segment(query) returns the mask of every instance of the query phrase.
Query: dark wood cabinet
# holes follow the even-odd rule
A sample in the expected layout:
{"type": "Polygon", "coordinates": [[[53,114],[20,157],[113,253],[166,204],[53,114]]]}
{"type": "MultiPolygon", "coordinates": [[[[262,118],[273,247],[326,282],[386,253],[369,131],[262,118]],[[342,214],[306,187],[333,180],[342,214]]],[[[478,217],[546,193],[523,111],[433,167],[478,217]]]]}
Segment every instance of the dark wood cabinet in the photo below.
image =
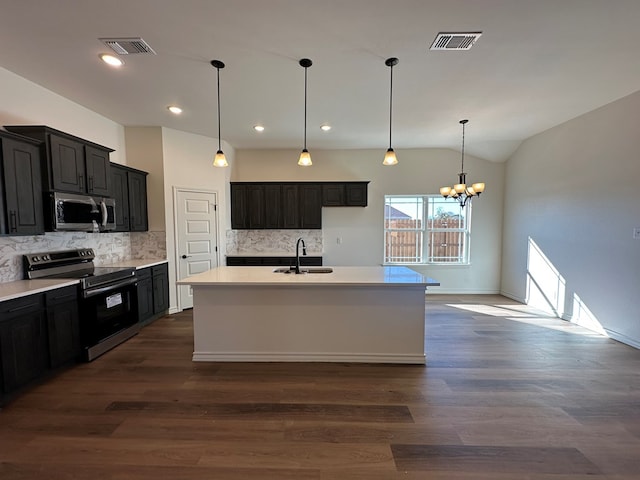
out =
{"type": "Polygon", "coordinates": [[[300,222],[298,188],[298,184],[283,184],[281,187],[282,200],[281,215],[281,226],[285,229],[295,229],[300,228],[300,222]]]}
{"type": "Polygon", "coordinates": [[[264,194],[264,203],[265,207],[264,220],[264,229],[273,229],[282,228],[283,224],[282,217],[282,187],[278,184],[265,184],[263,188],[264,194]]]}
{"type": "Polygon", "coordinates": [[[130,231],[129,219],[128,176],[127,169],[119,165],[115,164],[111,168],[111,197],[115,199],[115,216],[116,226],[115,231],[130,231]]]}
{"type": "Polygon", "coordinates": [[[47,191],[60,191],[101,196],[109,196],[111,179],[109,155],[113,150],[109,148],[46,126],[36,125],[5,126],[9,131],[30,137],[39,140],[43,144],[42,167],[42,190],[47,191]]]}
{"type": "Polygon", "coordinates": [[[81,351],[81,345],[79,327],[78,291],[76,285],[53,290],[45,293],[47,323],[48,329],[49,363],[51,368],[56,368],[66,364],[74,363],[79,358],[81,351]]]}
{"type": "Polygon", "coordinates": [[[85,193],[85,165],[83,144],[77,141],[56,135],[49,135],[49,154],[50,184],[50,190],[64,191],[78,193],[85,193]]]}
{"type": "Polygon", "coordinates": [[[110,150],[100,149],[86,144],[85,149],[85,160],[87,188],[87,193],[99,196],[110,196],[110,187],[111,177],[110,173],[111,163],[109,157],[110,150]]]}
{"type": "Polygon", "coordinates": [[[357,206],[366,207],[368,204],[368,182],[346,182],[345,185],[345,206],[357,206]]]}
{"type": "Polygon", "coordinates": [[[147,196],[146,177],[148,173],[136,170],[129,170],[128,175],[129,218],[131,231],[148,231],[148,226],[147,196]]]}
{"type": "Polygon", "coordinates": [[[322,206],[359,206],[366,207],[368,202],[368,182],[327,182],[322,184],[322,206]]]}
{"type": "MultiPolygon", "coordinates": [[[[258,256],[226,256],[226,265],[231,266],[295,266],[295,256],[266,256],[262,257],[258,256]]],[[[323,266],[323,261],[322,256],[300,256],[300,266],[323,266]]]]}
{"type": "Polygon", "coordinates": [[[144,323],[150,320],[153,316],[153,285],[151,268],[136,270],[136,275],[138,279],[137,286],[138,312],[138,320],[140,323],[144,323]]]}
{"type": "Polygon", "coordinates": [[[154,315],[162,315],[169,309],[169,296],[168,287],[169,283],[168,278],[168,264],[163,264],[152,267],[153,304],[153,311],[154,315]]]}
{"type": "Polygon", "coordinates": [[[116,200],[115,210],[116,224],[116,231],[148,231],[147,194],[146,179],[147,173],[139,170],[116,164],[112,164],[111,169],[111,183],[110,181],[111,192],[110,196],[116,200]]]}
{"type": "Polygon", "coordinates": [[[0,234],[7,235],[31,235],[44,234],[43,201],[41,189],[41,171],[40,142],[7,132],[0,132],[0,234]]]}
{"type": "Polygon", "coordinates": [[[231,182],[231,224],[233,229],[322,229],[322,206],[367,206],[367,182],[231,182]]]}
{"type": "Polygon", "coordinates": [[[231,220],[232,228],[237,229],[247,229],[248,225],[247,210],[248,212],[247,199],[247,186],[243,184],[234,184],[232,183],[230,188],[231,204],[231,220]]]}
{"type": "Polygon", "coordinates": [[[138,296],[138,321],[144,324],[156,319],[165,314],[169,307],[169,299],[168,264],[162,264],[137,270],[136,273],[138,280],[137,292],[138,296]]]}
{"type": "Polygon", "coordinates": [[[2,383],[1,388],[4,393],[9,393],[25,385],[41,376],[47,370],[48,358],[48,345],[44,294],[36,294],[0,303],[0,364],[2,372],[2,383]]]}
{"type": "Polygon", "coordinates": [[[265,193],[264,186],[259,184],[246,185],[247,207],[246,211],[247,223],[247,228],[252,229],[261,229],[265,228],[265,193]]]}
{"type": "Polygon", "coordinates": [[[322,186],[319,184],[301,184],[298,186],[299,198],[300,222],[300,228],[305,229],[320,229],[322,226],[322,213],[321,209],[322,205],[322,186]]]}

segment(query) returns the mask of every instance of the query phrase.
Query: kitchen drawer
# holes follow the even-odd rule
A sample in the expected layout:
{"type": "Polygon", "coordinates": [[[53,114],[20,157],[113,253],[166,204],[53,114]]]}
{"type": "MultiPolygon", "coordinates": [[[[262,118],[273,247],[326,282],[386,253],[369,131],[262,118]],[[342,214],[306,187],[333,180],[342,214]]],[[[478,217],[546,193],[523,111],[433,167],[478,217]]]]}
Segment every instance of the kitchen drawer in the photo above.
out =
{"type": "Polygon", "coordinates": [[[44,300],[44,294],[35,294],[6,301],[0,303],[0,320],[8,319],[20,315],[37,311],[43,310],[45,305],[44,300]]]}
{"type": "Polygon", "coordinates": [[[71,301],[75,302],[78,298],[78,289],[75,285],[52,290],[45,293],[45,299],[47,308],[59,305],[71,301]]]}

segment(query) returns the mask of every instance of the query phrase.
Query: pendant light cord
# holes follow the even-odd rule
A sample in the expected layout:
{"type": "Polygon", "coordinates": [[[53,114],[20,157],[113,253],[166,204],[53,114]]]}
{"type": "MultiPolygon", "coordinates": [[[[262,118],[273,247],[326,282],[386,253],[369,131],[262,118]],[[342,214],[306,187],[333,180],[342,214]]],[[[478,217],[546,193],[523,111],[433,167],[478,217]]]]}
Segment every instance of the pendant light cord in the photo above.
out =
{"type": "Polygon", "coordinates": [[[465,123],[462,124],[462,138],[461,157],[461,172],[464,173],[464,153],[465,135],[465,123]]]}
{"type": "Polygon", "coordinates": [[[465,136],[465,126],[468,121],[466,118],[465,120],[462,120],[459,122],[462,126],[462,136],[461,157],[461,174],[463,175],[465,174],[464,169],[464,156],[465,136]]]}
{"type": "Polygon", "coordinates": [[[390,103],[389,112],[389,147],[391,150],[392,146],[392,108],[393,86],[393,62],[390,66],[390,100],[389,105],[390,103]]]}
{"type": "Polygon", "coordinates": [[[221,148],[221,135],[220,114],[220,69],[216,67],[217,73],[217,89],[218,115],[218,133],[219,147],[218,149],[220,152],[221,148]]]}
{"type": "Polygon", "coordinates": [[[304,67],[305,78],[304,99],[304,143],[303,150],[307,148],[306,144],[307,126],[307,68],[309,67],[304,67]]]}

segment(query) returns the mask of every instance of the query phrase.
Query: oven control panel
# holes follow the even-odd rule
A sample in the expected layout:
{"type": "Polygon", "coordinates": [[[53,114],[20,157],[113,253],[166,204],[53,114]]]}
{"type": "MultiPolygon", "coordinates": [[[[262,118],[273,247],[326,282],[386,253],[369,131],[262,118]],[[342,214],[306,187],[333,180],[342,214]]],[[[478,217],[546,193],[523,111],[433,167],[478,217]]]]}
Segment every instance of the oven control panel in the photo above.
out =
{"type": "Polygon", "coordinates": [[[42,273],[36,276],[43,276],[47,269],[54,268],[60,266],[65,266],[79,264],[85,264],[93,261],[96,256],[92,248],[81,248],[79,249],[48,252],[34,253],[23,255],[23,262],[25,278],[35,278],[33,272],[38,271],[42,273]]]}

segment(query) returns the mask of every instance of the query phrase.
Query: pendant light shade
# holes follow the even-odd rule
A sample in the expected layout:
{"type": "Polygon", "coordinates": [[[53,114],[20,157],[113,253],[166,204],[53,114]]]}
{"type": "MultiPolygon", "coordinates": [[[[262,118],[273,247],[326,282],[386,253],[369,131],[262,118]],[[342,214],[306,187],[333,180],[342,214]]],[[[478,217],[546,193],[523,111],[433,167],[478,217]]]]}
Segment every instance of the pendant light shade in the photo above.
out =
{"type": "Polygon", "coordinates": [[[226,158],[221,148],[221,138],[220,115],[220,69],[224,68],[225,64],[221,61],[217,60],[212,60],[211,65],[216,68],[217,74],[217,105],[218,127],[218,139],[219,147],[214,158],[213,165],[216,167],[227,167],[228,165],[226,158]]]}
{"type": "Polygon", "coordinates": [[[308,152],[306,144],[307,124],[307,70],[312,64],[312,60],[304,58],[299,61],[300,66],[304,68],[304,132],[304,140],[303,149],[301,153],[298,161],[298,165],[303,166],[311,166],[312,164],[310,153],[308,152]]]}
{"type": "Polygon", "coordinates": [[[389,147],[386,152],[383,162],[383,165],[396,165],[398,162],[396,155],[392,147],[392,105],[393,83],[393,67],[398,64],[399,61],[398,58],[393,57],[386,59],[385,64],[386,66],[390,67],[390,85],[389,118],[389,147]]]}

